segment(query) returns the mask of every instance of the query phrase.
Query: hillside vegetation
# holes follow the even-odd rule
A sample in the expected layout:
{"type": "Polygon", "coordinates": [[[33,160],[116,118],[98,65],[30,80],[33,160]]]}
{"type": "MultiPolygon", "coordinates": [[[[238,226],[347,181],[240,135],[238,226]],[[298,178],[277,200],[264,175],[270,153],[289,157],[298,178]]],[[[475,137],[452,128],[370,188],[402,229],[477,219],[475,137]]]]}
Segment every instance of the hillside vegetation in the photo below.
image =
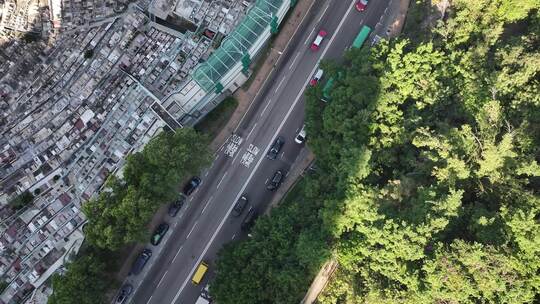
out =
{"type": "Polygon", "coordinates": [[[330,103],[322,103],[320,86],[307,92],[306,123],[310,147],[317,156],[317,172],[306,177],[295,200],[286,202],[257,224],[251,239],[227,246],[221,253],[211,291],[219,303],[298,303],[324,260],[333,255],[341,265],[319,299],[320,303],[530,303],[540,300],[540,151],[540,2],[535,0],[512,1],[456,0],[449,9],[449,15],[428,34],[413,41],[402,38],[349,52],[343,65],[325,63],[326,77],[341,75],[332,92],[330,103]]]}

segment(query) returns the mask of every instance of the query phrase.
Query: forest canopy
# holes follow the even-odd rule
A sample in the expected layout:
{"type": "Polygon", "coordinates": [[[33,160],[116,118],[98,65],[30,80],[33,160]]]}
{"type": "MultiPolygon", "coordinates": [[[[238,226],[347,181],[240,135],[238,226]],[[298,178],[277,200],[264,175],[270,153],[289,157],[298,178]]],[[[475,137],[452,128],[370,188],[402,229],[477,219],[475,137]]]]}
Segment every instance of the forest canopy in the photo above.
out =
{"type": "MultiPolygon", "coordinates": [[[[317,157],[318,173],[305,178],[302,201],[311,201],[301,216],[310,218],[297,234],[296,243],[270,241],[282,237],[291,240],[288,225],[273,229],[268,237],[260,236],[227,247],[222,251],[212,292],[219,303],[234,303],[231,290],[226,291],[222,286],[236,286],[239,294],[265,294],[271,298],[258,303],[291,303],[300,301],[303,295],[298,289],[307,287],[316,272],[305,256],[289,255],[286,268],[267,256],[260,258],[264,248],[293,251],[302,241],[302,252],[306,252],[316,265],[329,249],[339,263],[339,268],[318,301],[325,303],[528,303],[539,300],[540,288],[540,151],[540,2],[535,0],[519,1],[455,0],[448,9],[447,16],[427,33],[411,39],[404,37],[381,42],[372,48],[353,49],[347,53],[345,63],[324,63],[325,75],[338,79],[331,93],[331,102],[321,102],[323,84],[306,93],[306,125],[309,136],[308,144],[317,157]],[[240,264],[260,271],[257,276],[240,270],[233,276],[226,274],[240,264]],[[281,287],[268,295],[264,288],[269,281],[279,280],[281,287]],[[303,233],[317,236],[312,243],[303,241],[303,233]],[[300,281],[290,273],[302,273],[305,281],[300,281]],[[286,293],[296,295],[294,301],[286,302],[286,293]]],[[[287,212],[275,212],[262,223],[279,222],[287,218],[287,212]]],[[[256,233],[270,232],[256,226],[256,233]]],[[[293,202],[278,208],[292,208],[293,202]]]]}

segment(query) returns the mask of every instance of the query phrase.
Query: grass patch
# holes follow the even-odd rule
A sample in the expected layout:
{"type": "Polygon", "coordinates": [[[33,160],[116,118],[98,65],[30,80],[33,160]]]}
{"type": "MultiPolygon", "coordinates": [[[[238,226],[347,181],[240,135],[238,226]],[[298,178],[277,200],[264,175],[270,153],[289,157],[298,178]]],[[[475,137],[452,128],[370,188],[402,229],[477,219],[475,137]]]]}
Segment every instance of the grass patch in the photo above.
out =
{"type": "Polygon", "coordinates": [[[224,100],[201,120],[195,126],[195,130],[202,132],[209,135],[213,138],[222,130],[229,120],[238,105],[238,101],[233,97],[229,96],[224,100]]]}
{"type": "Polygon", "coordinates": [[[304,177],[300,175],[300,179],[293,185],[279,203],[280,206],[282,204],[287,205],[291,204],[295,202],[299,203],[304,201],[304,190],[306,182],[304,177]]]}

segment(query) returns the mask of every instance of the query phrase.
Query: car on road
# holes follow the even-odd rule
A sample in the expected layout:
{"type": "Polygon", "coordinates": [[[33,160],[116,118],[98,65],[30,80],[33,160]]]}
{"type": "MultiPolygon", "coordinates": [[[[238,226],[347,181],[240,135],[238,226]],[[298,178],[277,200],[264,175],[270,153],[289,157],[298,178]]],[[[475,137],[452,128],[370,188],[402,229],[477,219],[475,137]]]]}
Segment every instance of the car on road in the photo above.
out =
{"type": "Polygon", "coordinates": [[[194,192],[197,187],[201,184],[201,180],[199,177],[195,176],[193,177],[192,177],[190,181],[185,185],[183,189],[183,193],[187,196],[188,196],[194,192]]]}
{"type": "Polygon", "coordinates": [[[245,195],[242,195],[239,199],[235,204],[231,213],[233,215],[231,216],[237,217],[241,215],[246,206],[248,202],[248,201],[245,195]]]}
{"type": "Polygon", "coordinates": [[[275,160],[277,157],[285,142],[285,140],[283,137],[279,136],[278,136],[272,145],[271,149],[269,150],[267,154],[267,158],[272,159],[270,160],[275,160]]]}
{"type": "Polygon", "coordinates": [[[304,124],[301,129],[295,138],[295,142],[299,144],[301,144],[305,141],[306,137],[306,133],[305,126],[304,124]]]}
{"type": "Polygon", "coordinates": [[[117,304],[122,304],[126,302],[126,300],[132,292],[133,291],[133,287],[131,284],[127,283],[122,286],[118,295],[115,302],[117,304]]]}
{"type": "Polygon", "coordinates": [[[363,11],[367,8],[368,2],[368,0],[358,0],[355,5],[355,7],[358,11],[362,12],[363,11]]]}
{"type": "Polygon", "coordinates": [[[246,231],[250,230],[258,216],[258,212],[256,210],[252,205],[246,214],[241,224],[241,230],[246,231]]]}
{"type": "Polygon", "coordinates": [[[131,269],[129,274],[132,275],[138,275],[143,269],[152,255],[152,251],[150,249],[146,248],[140,254],[134,262],[131,269]]]}
{"type": "Polygon", "coordinates": [[[282,181],[284,176],[282,171],[281,170],[277,170],[272,177],[269,182],[267,186],[267,190],[273,191],[277,189],[280,185],[282,181]]]}
{"type": "Polygon", "coordinates": [[[311,50],[316,51],[320,48],[320,44],[321,45],[324,38],[326,37],[327,33],[326,31],[322,30],[321,29],[318,33],[318,34],[315,39],[311,45],[311,50]]]}
{"type": "Polygon", "coordinates": [[[162,240],[164,236],[169,229],[169,224],[165,223],[161,223],[155,230],[151,238],[151,244],[155,246],[159,245],[159,244],[162,240]]]}
{"type": "Polygon", "coordinates": [[[319,68],[316,72],[311,79],[309,83],[312,87],[318,84],[323,75],[323,70],[319,68]]]}
{"type": "Polygon", "coordinates": [[[198,285],[201,282],[209,267],[207,263],[203,261],[203,262],[200,263],[197,269],[192,278],[192,282],[194,285],[198,285]]]}
{"type": "Polygon", "coordinates": [[[182,194],[176,201],[170,204],[168,211],[168,215],[172,217],[175,217],[178,213],[184,204],[185,200],[185,198],[182,194]]]}

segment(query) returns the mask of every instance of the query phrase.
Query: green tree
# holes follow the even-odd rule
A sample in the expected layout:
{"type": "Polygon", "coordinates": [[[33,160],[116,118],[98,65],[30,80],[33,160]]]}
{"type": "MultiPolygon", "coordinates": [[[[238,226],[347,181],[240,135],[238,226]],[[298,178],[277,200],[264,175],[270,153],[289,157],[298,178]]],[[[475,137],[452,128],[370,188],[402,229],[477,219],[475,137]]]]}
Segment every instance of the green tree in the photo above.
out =
{"type": "Polygon", "coordinates": [[[88,220],[85,233],[89,241],[97,247],[115,250],[126,244],[139,241],[143,241],[148,237],[147,225],[153,215],[161,205],[171,202],[178,196],[178,187],[182,181],[195,174],[210,162],[210,153],[208,149],[208,138],[190,128],[185,128],[170,132],[163,132],[151,140],[142,151],[128,156],[123,173],[123,180],[111,175],[105,186],[105,190],[100,193],[97,198],[91,200],[84,204],[82,209],[88,220]]]}
{"type": "Polygon", "coordinates": [[[28,191],[25,191],[10,201],[9,204],[10,207],[16,210],[22,209],[23,208],[32,202],[34,198],[34,195],[28,191]]]}
{"type": "Polygon", "coordinates": [[[52,278],[53,293],[48,300],[48,304],[69,304],[73,303],[90,304],[99,304],[106,303],[107,299],[104,294],[108,289],[111,283],[109,278],[105,275],[106,271],[106,264],[101,261],[95,256],[91,254],[77,258],[74,262],[67,265],[67,269],[65,275],[55,274],[52,278]]]}
{"type": "MultiPolygon", "coordinates": [[[[318,301],[325,303],[532,303],[540,292],[540,194],[540,168],[538,154],[540,144],[539,55],[540,4],[537,0],[522,1],[453,0],[446,16],[414,42],[401,38],[381,42],[374,47],[348,51],[342,63],[321,63],[329,78],[340,72],[331,91],[332,99],[327,104],[321,101],[321,85],[308,89],[306,95],[306,125],[309,136],[308,145],[317,156],[316,169],[318,173],[305,180],[298,204],[283,204],[268,217],[257,224],[253,238],[229,246],[221,253],[217,266],[217,276],[211,290],[219,303],[293,303],[299,301],[315,270],[305,271],[321,264],[319,256],[327,257],[329,249],[341,266],[318,301]],[[297,214],[296,205],[302,205],[303,211],[297,214]]],[[[432,25],[428,16],[419,16],[419,24],[432,25]]]]}
{"type": "Polygon", "coordinates": [[[218,260],[216,264],[216,277],[210,286],[210,290],[217,303],[294,303],[300,301],[310,283],[306,278],[314,276],[320,266],[328,256],[326,240],[326,235],[320,228],[314,211],[321,206],[315,201],[299,199],[299,196],[294,196],[291,200],[272,212],[271,218],[265,216],[258,219],[249,240],[243,242],[228,244],[220,251],[218,260]]]}

